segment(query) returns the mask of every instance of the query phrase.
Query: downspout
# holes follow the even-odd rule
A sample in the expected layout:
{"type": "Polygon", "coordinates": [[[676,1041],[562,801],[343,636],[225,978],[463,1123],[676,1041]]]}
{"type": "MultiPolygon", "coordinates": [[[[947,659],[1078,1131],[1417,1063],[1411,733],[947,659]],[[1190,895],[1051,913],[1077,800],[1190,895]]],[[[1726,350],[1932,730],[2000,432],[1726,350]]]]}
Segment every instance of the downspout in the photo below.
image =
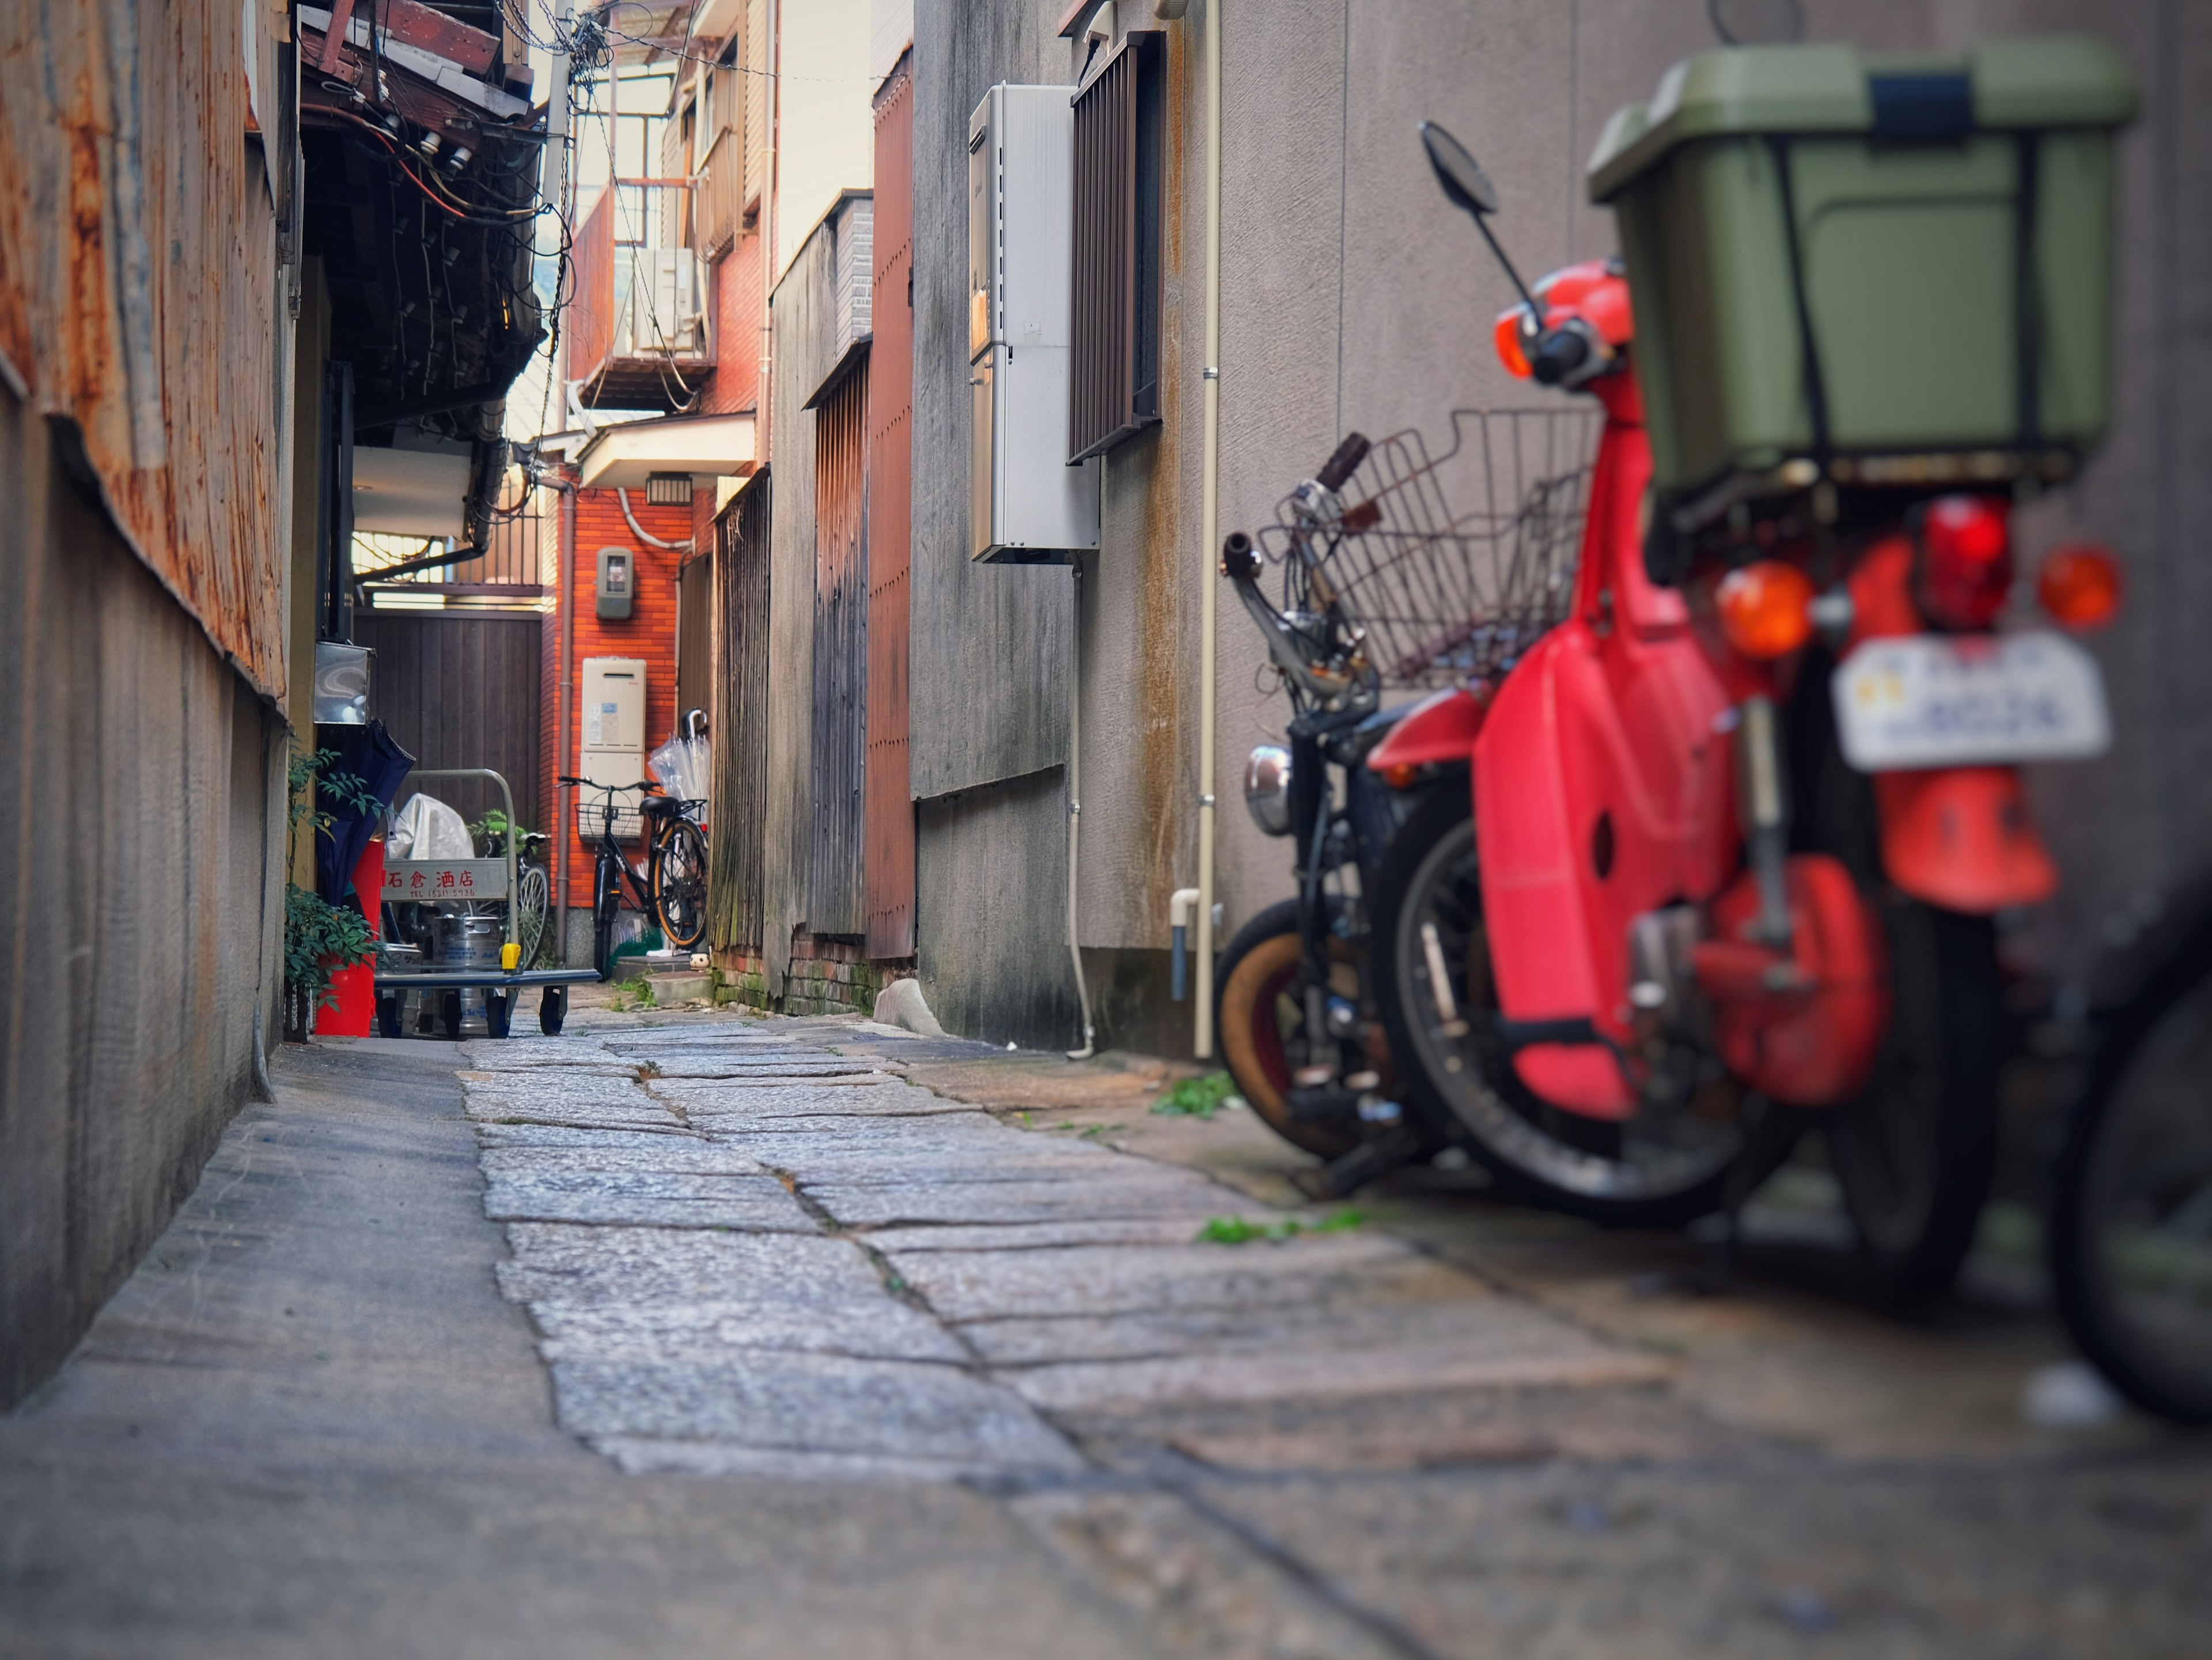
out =
{"type": "MultiPolygon", "coordinates": [[[[560,491],[558,561],[560,639],[557,678],[557,743],[556,780],[572,762],[570,745],[576,499],[573,488],[564,486],[560,491]]],[[[562,964],[567,966],[567,897],[569,891],[568,853],[571,787],[555,783],[556,823],[550,829],[556,859],[555,879],[556,942],[562,964]]]]}
{"type": "Polygon", "coordinates": [[[1215,564],[1218,509],[1221,161],[1221,0],[1206,0],[1205,31],[1206,137],[1205,356],[1203,397],[1202,521],[1200,561],[1201,632],[1200,706],[1198,897],[1194,1056],[1211,1059],[1214,1051],[1214,781],[1216,768],[1218,593],[1215,564]]]}
{"type": "Polygon", "coordinates": [[[1067,906],[1067,942],[1082,1016],[1082,1046],[1066,1053],[1071,1061],[1086,1060],[1094,1054],[1095,1030],[1079,943],[1078,858],[1079,840],[1080,788],[1079,751],[1082,605],[1082,555],[1073,555],[1073,588],[1071,663],[1069,745],[1067,766],[1069,798],[1067,906]]]}

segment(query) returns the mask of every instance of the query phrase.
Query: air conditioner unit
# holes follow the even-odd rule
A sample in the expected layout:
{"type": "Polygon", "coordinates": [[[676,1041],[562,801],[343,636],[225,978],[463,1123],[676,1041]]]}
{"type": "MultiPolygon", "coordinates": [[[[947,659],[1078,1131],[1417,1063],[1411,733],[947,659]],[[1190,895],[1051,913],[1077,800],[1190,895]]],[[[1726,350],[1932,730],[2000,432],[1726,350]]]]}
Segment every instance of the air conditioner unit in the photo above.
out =
{"type": "Polygon", "coordinates": [[[640,249],[634,254],[629,306],[629,356],[641,359],[700,351],[701,313],[696,257],[688,249],[640,249]]]}
{"type": "Polygon", "coordinates": [[[971,116],[969,167],[969,348],[974,416],[971,456],[971,555],[979,561],[1063,564],[1077,551],[1096,550],[1099,543],[1101,463],[1095,458],[1072,467],[1066,464],[1070,377],[1073,116],[1067,87],[1000,85],[992,88],[971,116]]]}

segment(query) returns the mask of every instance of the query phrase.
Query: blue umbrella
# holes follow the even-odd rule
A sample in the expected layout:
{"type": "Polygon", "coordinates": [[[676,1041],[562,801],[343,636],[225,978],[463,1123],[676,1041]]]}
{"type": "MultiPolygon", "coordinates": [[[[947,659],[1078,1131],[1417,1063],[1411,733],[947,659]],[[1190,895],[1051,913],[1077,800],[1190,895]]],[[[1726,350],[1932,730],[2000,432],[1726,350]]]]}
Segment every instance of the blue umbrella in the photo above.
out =
{"type": "Polygon", "coordinates": [[[326,903],[338,905],[352,895],[352,872],[416,759],[392,738],[381,720],[372,720],[364,726],[337,727],[337,737],[323,745],[338,754],[337,767],[358,777],[380,804],[374,812],[344,806],[333,812],[325,834],[316,837],[317,888],[326,903]]]}

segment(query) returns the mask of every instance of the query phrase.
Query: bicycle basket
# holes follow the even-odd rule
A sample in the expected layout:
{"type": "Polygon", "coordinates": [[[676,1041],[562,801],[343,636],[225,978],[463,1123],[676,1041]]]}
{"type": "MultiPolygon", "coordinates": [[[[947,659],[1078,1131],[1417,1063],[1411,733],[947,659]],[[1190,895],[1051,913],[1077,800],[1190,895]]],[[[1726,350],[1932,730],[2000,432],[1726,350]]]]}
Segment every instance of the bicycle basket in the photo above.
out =
{"type": "Polygon", "coordinates": [[[1353,475],[1316,517],[1311,488],[1285,498],[1261,543],[1270,559],[1289,562],[1293,605],[1304,611],[1334,610],[1351,632],[1353,668],[1390,687],[1431,688],[1480,681],[1504,672],[1566,614],[1582,539],[1599,411],[1561,410],[1453,412],[1450,447],[1432,456],[1420,434],[1409,430],[1375,443],[1353,475]]]}

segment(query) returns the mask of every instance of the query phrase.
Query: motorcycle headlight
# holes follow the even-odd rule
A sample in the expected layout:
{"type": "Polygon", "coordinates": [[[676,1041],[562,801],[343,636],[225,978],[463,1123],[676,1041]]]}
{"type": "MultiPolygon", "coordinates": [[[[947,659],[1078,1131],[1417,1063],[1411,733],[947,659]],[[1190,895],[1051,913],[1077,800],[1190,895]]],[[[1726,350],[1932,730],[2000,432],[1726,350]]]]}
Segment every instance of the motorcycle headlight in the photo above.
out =
{"type": "Polygon", "coordinates": [[[1288,751],[1275,745],[1262,745],[1251,751],[1245,775],[1244,798],[1248,811],[1260,830],[1271,836],[1282,836],[1291,831],[1291,757],[1288,751]]]}

